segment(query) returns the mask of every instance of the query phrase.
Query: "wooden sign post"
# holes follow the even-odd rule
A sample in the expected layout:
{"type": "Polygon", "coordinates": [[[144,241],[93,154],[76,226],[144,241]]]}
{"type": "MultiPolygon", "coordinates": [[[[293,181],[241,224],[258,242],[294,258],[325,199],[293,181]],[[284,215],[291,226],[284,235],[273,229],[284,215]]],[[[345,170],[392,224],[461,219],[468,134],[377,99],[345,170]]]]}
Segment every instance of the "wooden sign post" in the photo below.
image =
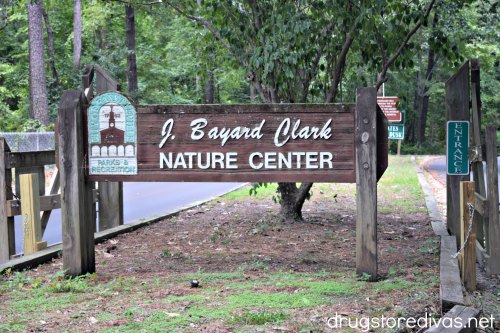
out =
{"type": "Polygon", "coordinates": [[[89,244],[91,236],[82,236],[86,229],[80,226],[86,218],[82,207],[91,202],[90,190],[85,187],[86,182],[158,181],[279,182],[328,182],[357,183],[358,199],[357,227],[358,231],[357,273],[367,273],[375,280],[377,275],[376,202],[376,183],[387,167],[387,128],[384,116],[377,109],[375,88],[367,88],[358,90],[357,104],[273,104],[251,105],[151,105],[134,107],[127,97],[115,91],[106,92],[95,97],[86,112],[81,111],[81,104],[75,103],[76,93],[64,94],[59,115],[60,145],[61,166],[67,170],[62,175],[63,206],[72,207],[63,211],[63,217],[74,220],[62,223],[67,226],[64,239],[72,246],[62,246],[73,255],[64,254],[65,266],[72,265],[71,274],[94,271],[93,250],[78,248],[84,244],[89,244]],[[88,124],[84,132],[79,126],[83,123],[88,124]],[[74,119],[85,113],[87,119],[74,119]],[[382,129],[376,127],[378,123],[384,124],[382,129]],[[78,263],[74,256],[83,258],[78,263]],[[73,116],[66,115],[72,109],[73,116]]]}

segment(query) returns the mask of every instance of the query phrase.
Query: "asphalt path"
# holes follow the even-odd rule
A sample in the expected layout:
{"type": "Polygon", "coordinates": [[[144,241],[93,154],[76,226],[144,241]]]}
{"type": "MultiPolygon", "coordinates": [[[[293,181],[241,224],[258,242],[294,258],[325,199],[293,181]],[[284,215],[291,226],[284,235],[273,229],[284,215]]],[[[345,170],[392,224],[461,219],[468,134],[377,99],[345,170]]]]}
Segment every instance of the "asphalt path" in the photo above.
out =
{"type": "MultiPolygon", "coordinates": [[[[431,159],[426,162],[424,168],[431,173],[432,176],[442,184],[445,185],[446,183],[446,158],[447,157],[443,156],[442,157],[434,158],[431,159]]],[[[499,168],[499,182],[498,186],[500,187],[500,166],[499,168]]],[[[498,164],[500,165],[500,157],[498,157],[497,160],[498,164]]],[[[485,173],[486,171],[486,167],[484,167],[485,173]]]]}
{"type": "MultiPolygon", "coordinates": [[[[241,185],[241,183],[167,183],[150,182],[146,183],[124,183],[124,218],[125,224],[142,218],[148,218],[156,216],[166,215],[190,204],[224,194],[232,190],[241,185]]],[[[62,239],[61,220],[61,210],[53,210],[43,239],[47,241],[49,245],[53,244],[60,243],[62,239]]],[[[16,253],[21,253],[23,250],[23,245],[21,223],[21,216],[16,216],[15,221],[16,247],[16,253]]]]}

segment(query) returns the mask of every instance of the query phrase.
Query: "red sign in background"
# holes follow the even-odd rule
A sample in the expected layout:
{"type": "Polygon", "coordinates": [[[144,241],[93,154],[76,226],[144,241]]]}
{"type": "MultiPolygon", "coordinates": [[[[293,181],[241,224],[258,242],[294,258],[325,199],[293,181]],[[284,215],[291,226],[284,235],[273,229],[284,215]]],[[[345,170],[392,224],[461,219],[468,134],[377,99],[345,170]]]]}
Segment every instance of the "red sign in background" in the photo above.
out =
{"type": "Polygon", "coordinates": [[[398,107],[399,99],[398,97],[377,97],[377,103],[380,107],[387,118],[389,122],[401,122],[402,120],[402,112],[398,110],[397,105],[398,107]]]}

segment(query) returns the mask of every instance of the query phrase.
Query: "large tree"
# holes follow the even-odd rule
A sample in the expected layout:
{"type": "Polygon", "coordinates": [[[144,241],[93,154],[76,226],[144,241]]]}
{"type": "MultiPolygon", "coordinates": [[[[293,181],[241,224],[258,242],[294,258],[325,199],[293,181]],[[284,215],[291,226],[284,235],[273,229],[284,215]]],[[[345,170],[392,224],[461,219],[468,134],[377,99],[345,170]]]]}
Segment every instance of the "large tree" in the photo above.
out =
{"type": "Polygon", "coordinates": [[[82,48],[82,17],[81,0],[74,0],[73,7],[73,65],[76,72],[79,73],[80,69],[81,62],[82,48]]]}
{"type": "Polygon", "coordinates": [[[49,125],[48,99],[47,94],[45,69],[44,52],[43,17],[43,0],[30,0],[27,5],[28,9],[29,52],[29,69],[30,91],[30,116],[34,119],[39,121],[44,125],[49,125]]]}
{"type": "Polygon", "coordinates": [[[125,7],[126,35],[127,59],[127,75],[128,89],[129,93],[134,101],[137,102],[138,98],[138,83],[136,49],[136,44],[135,40],[136,36],[135,23],[135,11],[133,5],[126,4],[125,7]]]}
{"type": "MultiPolygon", "coordinates": [[[[387,80],[388,70],[403,53],[411,38],[420,28],[431,12],[435,1],[415,1],[405,6],[399,1],[321,1],[249,0],[225,2],[215,1],[204,1],[198,4],[181,0],[164,2],[175,11],[211,33],[212,38],[206,40],[207,44],[216,42],[230,53],[247,71],[247,76],[263,103],[277,103],[334,102],[353,49],[359,54],[362,62],[371,62],[374,69],[371,74],[378,76],[374,83],[379,86],[387,80]]],[[[313,183],[279,183],[278,190],[281,200],[281,217],[286,220],[302,220],[301,210],[313,183]]]]}

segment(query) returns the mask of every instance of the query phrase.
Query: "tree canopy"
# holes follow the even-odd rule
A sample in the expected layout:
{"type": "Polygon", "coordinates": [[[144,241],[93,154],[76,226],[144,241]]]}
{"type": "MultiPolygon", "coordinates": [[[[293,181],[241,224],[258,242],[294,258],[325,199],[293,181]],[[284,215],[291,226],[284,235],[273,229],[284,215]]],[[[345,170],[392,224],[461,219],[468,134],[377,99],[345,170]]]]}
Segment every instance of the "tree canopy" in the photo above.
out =
{"type": "MultiPolygon", "coordinates": [[[[406,146],[414,150],[424,149],[428,152],[440,152],[444,146],[444,83],[466,59],[479,58],[482,70],[482,102],[485,124],[500,124],[498,109],[500,80],[498,54],[499,3],[491,0],[417,0],[359,1],[337,0],[239,0],[229,1],[207,0],[76,0],[0,0],[0,131],[30,131],[51,128],[62,91],[80,86],[80,72],[84,64],[98,63],[120,81],[129,93],[144,103],[293,103],[354,102],[356,87],[385,85],[386,95],[399,96],[407,121],[406,146]],[[46,97],[50,119],[33,120],[34,110],[40,109],[33,97],[34,74],[30,70],[30,47],[34,46],[33,40],[43,47],[43,58],[38,58],[38,69],[44,68],[46,97]],[[41,8],[43,12],[37,14],[37,36],[29,36],[29,8],[41,8]]],[[[291,194],[297,198],[295,210],[299,210],[309,192],[310,184],[280,186],[281,197],[291,194]]],[[[42,86],[35,95],[44,95],[42,86]]]]}

